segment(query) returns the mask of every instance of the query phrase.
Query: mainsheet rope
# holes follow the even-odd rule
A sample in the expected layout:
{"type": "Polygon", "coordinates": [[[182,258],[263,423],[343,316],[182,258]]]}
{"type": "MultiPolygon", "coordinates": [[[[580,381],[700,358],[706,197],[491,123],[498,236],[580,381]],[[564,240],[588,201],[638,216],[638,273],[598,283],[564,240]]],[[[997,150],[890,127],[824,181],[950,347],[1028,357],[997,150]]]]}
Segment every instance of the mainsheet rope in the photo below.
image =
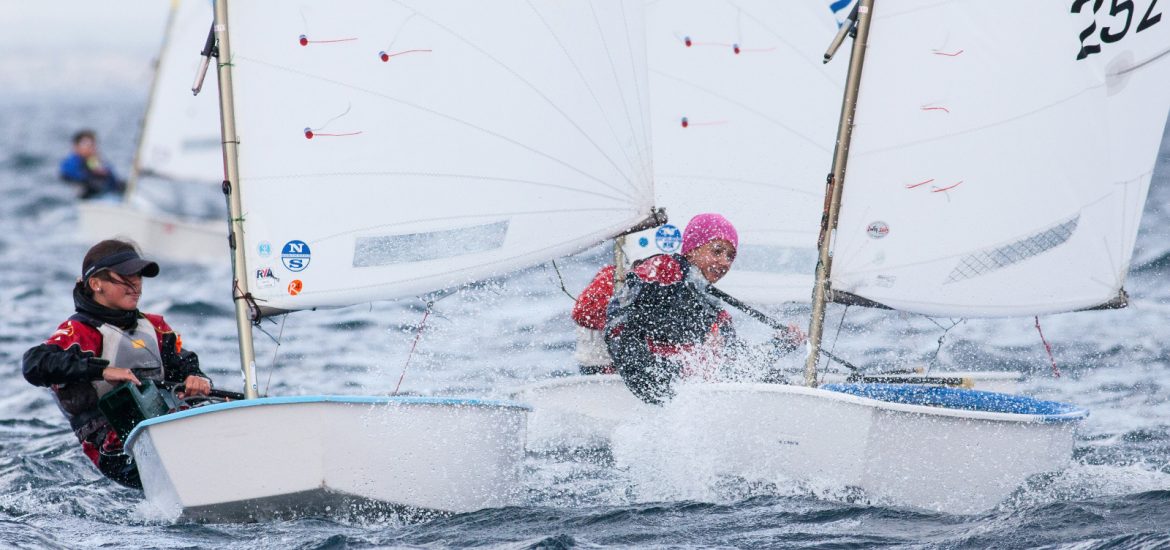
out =
{"type": "Polygon", "coordinates": [[[403,367],[401,375],[395,388],[391,395],[397,395],[406,373],[411,359],[416,349],[417,345],[425,326],[427,319],[433,308],[434,300],[427,302],[423,317],[418,326],[415,337],[403,367]]]}
{"type": "Polygon", "coordinates": [[[1038,316],[1035,316],[1035,326],[1040,336],[1041,340],[1050,359],[1054,377],[1059,379],[1061,376],[1061,372],[1058,367],[1053,354],[1051,346],[1043,334],[1039,321],[1038,316]]]}

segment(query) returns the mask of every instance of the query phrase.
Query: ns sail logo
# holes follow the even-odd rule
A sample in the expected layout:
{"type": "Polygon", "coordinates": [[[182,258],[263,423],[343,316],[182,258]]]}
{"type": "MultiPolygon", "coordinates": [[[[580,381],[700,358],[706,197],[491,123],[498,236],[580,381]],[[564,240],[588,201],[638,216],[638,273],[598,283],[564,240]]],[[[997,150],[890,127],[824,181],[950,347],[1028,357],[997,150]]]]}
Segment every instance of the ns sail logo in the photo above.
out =
{"type": "Polygon", "coordinates": [[[310,262],[311,256],[310,248],[305,242],[298,240],[293,240],[286,243],[283,247],[281,253],[281,259],[283,264],[289,271],[296,272],[300,272],[307,268],[310,262]]]}

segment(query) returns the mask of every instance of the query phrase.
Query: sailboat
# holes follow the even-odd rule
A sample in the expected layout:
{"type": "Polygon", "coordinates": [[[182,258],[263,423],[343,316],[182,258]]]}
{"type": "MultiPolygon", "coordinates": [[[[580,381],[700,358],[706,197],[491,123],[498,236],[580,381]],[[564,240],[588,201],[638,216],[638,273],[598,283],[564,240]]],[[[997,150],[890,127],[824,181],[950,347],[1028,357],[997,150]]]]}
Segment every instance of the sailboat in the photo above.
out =
{"type": "Polygon", "coordinates": [[[1088,412],[1073,405],[966,389],[876,384],[819,384],[818,358],[826,305],[830,300],[935,315],[962,316],[1028,316],[1123,305],[1123,285],[1170,102],[1170,30],[1155,2],[1135,2],[1111,11],[1085,1],[1066,3],[989,1],[861,0],[821,237],[804,386],[723,383],[680,385],[677,398],[613,447],[618,462],[652,471],[681,471],[710,480],[726,476],[757,481],[794,480],[812,487],[837,487],[850,500],[959,513],[980,513],[1002,502],[1032,476],[1062,470],[1070,461],[1076,431],[1088,412]]]}
{"type": "Polygon", "coordinates": [[[199,62],[199,49],[205,42],[213,16],[211,0],[173,0],[127,189],[122,202],[87,201],[79,204],[79,233],[89,242],[97,236],[119,235],[131,238],[149,254],[174,260],[206,263],[225,262],[224,246],[227,236],[226,226],[219,218],[211,219],[206,216],[217,206],[222,209],[221,179],[222,149],[219,132],[218,104],[213,98],[193,96],[189,90],[199,62]]]}
{"type": "MultiPolygon", "coordinates": [[[[838,32],[838,13],[848,14],[847,6],[816,0],[786,2],[752,1],[728,3],[697,0],[648,3],[647,30],[656,203],[670,213],[670,222],[618,239],[613,265],[680,250],[682,228],[694,214],[717,211],[735,223],[741,239],[734,267],[716,286],[730,295],[757,306],[808,305],[817,258],[816,239],[823,203],[825,167],[831,163],[836,135],[830,123],[839,115],[846,65],[821,63],[825,44],[838,32]]],[[[613,429],[643,406],[617,375],[573,375],[538,381],[516,388],[511,396],[536,407],[529,423],[531,449],[607,446],[613,429]]],[[[884,379],[966,384],[983,390],[1014,391],[1020,372],[993,372],[952,372],[933,377],[919,373],[880,376],[884,379]]],[[[597,346],[604,357],[608,355],[595,332],[578,326],[578,347],[597,346]]],[[[845,375],[827,374],[843,382],[845,375]]]]}
{"type": "Polygon", "coordinates": [[[250,323],[264,316],[416,295],[507,272],[579,251],[621,233],[655,223],[648,138],[645,55],[640,1],[596,3],[558,0],[483,2],[473,0],[306,2],[218,0],[215,21],[225,178],[229,198],[236,315],[246,399],[201,407],[146,420],[129,435],[125,446],[137,462],[147,499],[161,509],[196,519],[247,520],[359,503],[422,511],[463,512],[518,502],[528,408],[518,403],[456,396],[259,396],[250,323]]]}
{"type": "MultiPolygon", "coordinates": [[[[753,1],[730,3],[695,0],[647,3],[647,31],[656,203],[669,213],[670,222],[618,239],[614,264],[622,266],[655,254],[679,252],[683,226],[697,212],[721,212],[735,223],[742,242],[734,268],[719,284],[720,288],[753,304],[774,305],[809,301],[816,261],[816,230],[820,214],[825,166],[831,161],[835,133],[825,122],[836,119],[845,71],[840,64],[825,65],[819,60],[826,40],[838,30],[832,6],[820,0],[789,2],[753,1]]],[[[645,404],[631,394],[618,375],[581,375],[552,378],[518,387],[512,397],[535,406],[530,421],[530,448],[607,446],[613,429],[645,404]]],[[[590,335],[578,339],[578,346],[587,346],[590,335]]]]}

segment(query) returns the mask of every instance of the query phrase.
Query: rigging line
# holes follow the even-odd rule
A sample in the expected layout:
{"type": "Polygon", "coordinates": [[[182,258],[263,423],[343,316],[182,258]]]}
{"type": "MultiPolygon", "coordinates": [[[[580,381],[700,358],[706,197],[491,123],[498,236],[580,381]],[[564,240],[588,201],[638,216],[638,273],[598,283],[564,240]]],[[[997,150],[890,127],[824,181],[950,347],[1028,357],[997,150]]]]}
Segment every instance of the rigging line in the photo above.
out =
{"type": "Polygon", "coordinates": [[[280,326],[280,330],[275,341],[275,347],[271,364],[265,386],[264,395],[268,395],[270,387],[271,378],[277,363],[277,355],[280,349],[283,332],[288,315],[289,314],[282,315],[282,320],[280,326]]]}
{"type": "MultiPolygon", "coordinates": [[[[491,60],[498,66],[515,77],[519,81],[526,85],[558,113],[590,143],[597,151],[603,157],[620,173],[620,169],[603,148],[575,121],[554,102],[530,81],[526,79],[509,66],[493,56],[486,51],[456,32],[452,29],[404,4],[400,1],[396,0],[399,5],[430,21],[433,25],[444,30],[453,37],[462,42],[485,57],[491,60]]],[[[626,184],[633,186],[633,182],[626,178],[626,184]]]]}
{"type": "Polygon", "coordinates": [[[827,153],[831,151],[811,138],[806,136],[771,116],[747,105],[722,94],[694,83],[672,75],[665,73],[655,69],[650,69],[651,73],[673,80],[681,84],[706,93],[718,99],[725,101],[730,104],[737,106],[748,112],[781,128],[796,137],[812,145],[816,150],[827,153]]]}
{"type": "Polygon", "coordinates": [[[567,296],[575,302],[577,302],[577,298],[572,295],[567,289],[564,282],[562,275],[554,259],[550,261],[550,262],[557,276],[560,288],[567,296]]]}
{"type": "MultiPolygon", "coordinates": [[[[244,300],[250,310],[252,324],[258,327],[262,318],[259,305],[257,300],[250,292],[246,294],[239,285],[239,280],[233,280],[233,285],[236,291],[232,301],[240,300],[244,300]]],[[[262,299],[258,301],[267,301],[262,299]]]]}
{"type": "Polygon", "coordinates": [[[385,94],[375,90],[350,84],[346,82],[309,73],[300,70],[254,58],[240,56],[241,60],[253,63],[315,80],[332,84],[412,108],[478,131],[558,164],[591,180],[595,181],[629,199],[631,195],[602,178],[588,173],[564,160],[497,132],[445,113],[385,94]]]}
{"type": "Polygon", "coordinates": [[[1039,334],[1046,351],[1051,361],[1052,371],[1055,378],[1061,378],[1061,372],[1058,367],[1053,354],[1051,346],[1044,336],[1039,321],[1038,316],[1035,316],[1035,327],[1039,334]]]}
{"type": "Polygon", "coordinates": [[[841,316],[837,329],[835,333],[833,343],[828,354],[826,354],[826,368],[831,365],[834,359],[835,347],[840,335],[847,312],[850,306],[846,304],[841,316]]]}
{"type": "Polygon", "coordinates": [[[401,375],[395,388],[391,395],[397,395],[406,373],[411,359],[415,351],[418,342],[420,338],[426,322],[434,304],[434,300],[427,302],[426,309],[418,327],[417,331],[403,368],[401,375]]]}
{"type": "MultiPolygon", "coordinates": [[[[580,68],[563,43],[544,17],[529,0],[527,4],[544,26],[548,34],[560,48],[562,53],[593,100],[594,104],[598,109],[615,143],[623,142],[618,136],[611,121],[592,87],[580,68]]],[[[634,160],[630,158],[626,149],[622,147],[621,152],[632,171],[636,173],[640,172],[634,160]]],[[[631,134],[634,135],[632,124],[629,129],[631,134]]],[[[644,162],[639,153],[639,162],[644,162]]],[[[626,112],[627,123],[629,123],[629,116],[626,112]]],[[[631,178],[627,174],[627,180],[631,178]]]]}
{"type": "Polygon", "coordinates": [[[941,329],[943,329],[943,333],[938,337],[936,350],[924,374],[930,374],[933,369],[937,364],[937,361],[946,336],[949,331],[957,326],[966,320],[961,318],[957,321],[951,320],[952,323],[950,327],[944,327],[934,319],[930,317],[925,317],[941,329]]]}

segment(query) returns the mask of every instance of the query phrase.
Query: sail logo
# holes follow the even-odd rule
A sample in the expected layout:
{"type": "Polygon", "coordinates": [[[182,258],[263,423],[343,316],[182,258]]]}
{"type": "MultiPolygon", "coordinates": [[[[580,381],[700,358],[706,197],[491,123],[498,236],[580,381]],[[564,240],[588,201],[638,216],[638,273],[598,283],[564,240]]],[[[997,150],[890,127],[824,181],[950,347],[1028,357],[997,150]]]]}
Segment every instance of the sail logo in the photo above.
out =
{"type": "Polygon", "coordinates": [[[267,241],[261,241],[258,245],[258,256],[266,258],[271,256],[271,244],[267,241]]]}
{"type": "Polygon", "coordinates": [[[885,237],[889,232],[889,225],[882,221],[876,221],[869,224],[866,229],[868,236],[874,239],[879,239],[885,237]]]}
{"type": "Polygon", "coordinates": [[[675,225],[667,224],[658,228],[655,234],[655,242],[658,248],[666,253],[674,253],[680,250],[682,242],[682,235],[680,230],[675,225]]]}
{"type": "Polygon", "coordinates": [[[256,287],[260,289],[273,288],[280,279],[276,277],[271,267],[261,267],[256,270],[255,275],[256,287]]]}
{"type": "Polygon", "coordinates": [[[293,272],[300,272],[307,268],[310,262],[311,254],[309,246],[301,240],[292,240],[285,244],[282,249],[281,258],[283,265],[289,270],[293,272]]]}

